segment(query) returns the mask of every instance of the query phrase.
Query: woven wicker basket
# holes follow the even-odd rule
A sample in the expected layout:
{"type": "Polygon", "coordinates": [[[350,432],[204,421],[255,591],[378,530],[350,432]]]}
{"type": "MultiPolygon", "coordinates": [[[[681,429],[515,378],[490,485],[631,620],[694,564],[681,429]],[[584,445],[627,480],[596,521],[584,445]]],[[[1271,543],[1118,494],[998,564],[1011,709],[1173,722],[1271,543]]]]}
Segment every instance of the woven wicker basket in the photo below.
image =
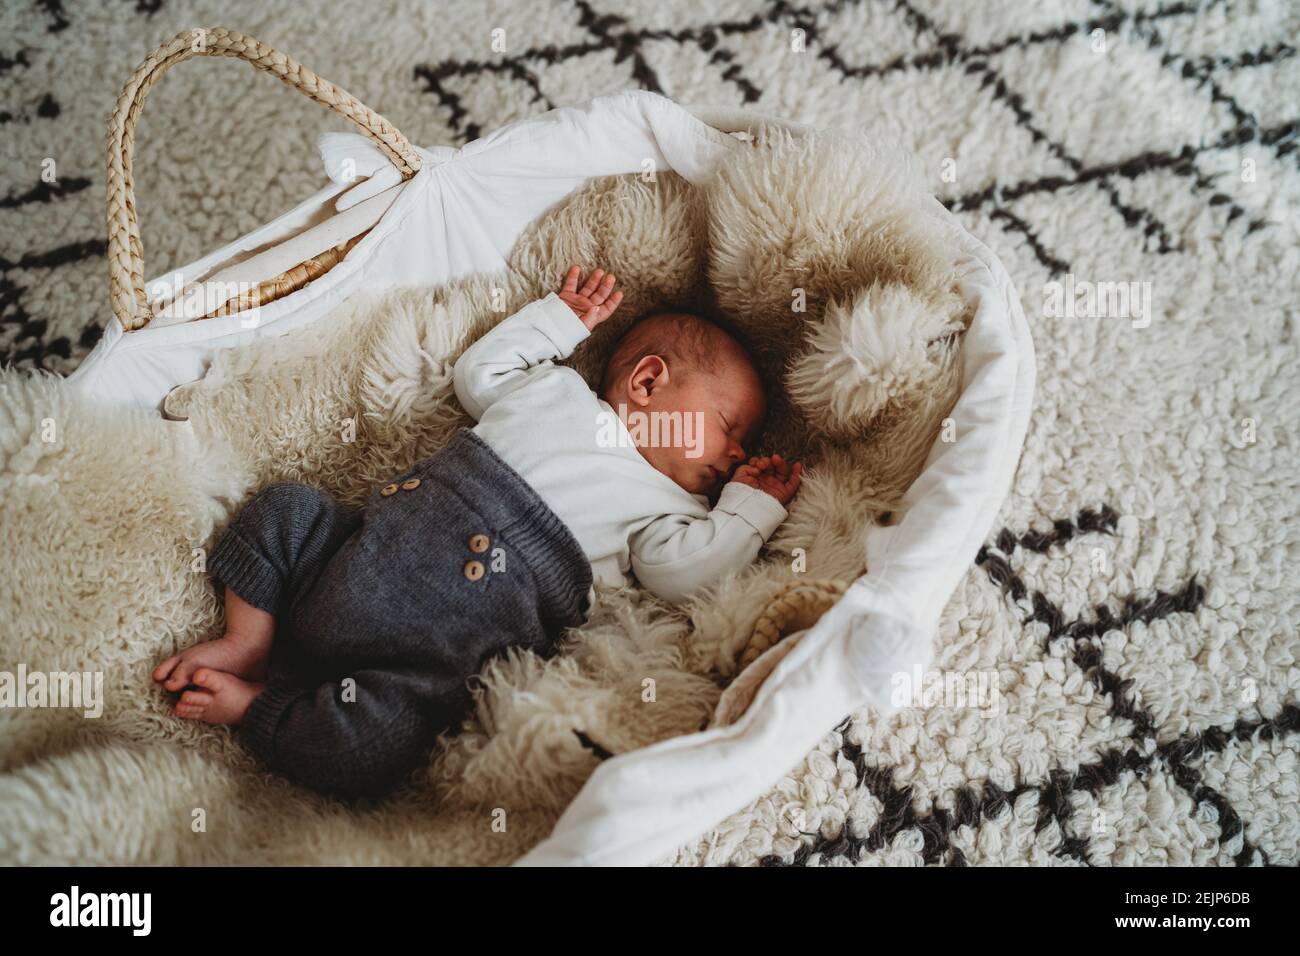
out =
{"type": "MultiPolygon", "coordinates": [[[[253,38],[218,27],[184,31],[149,54],[125,84],[114,109],[109,127],[107,212],[110,291],[114,312],[126,332],[142,329],[154,318],[144,290],[143,252],[135,207],[132,168],[135,129],[147,92],[169,67],[195,56],[226,56],[245,60],[355,123],[392,161],[406,181],[421,169],[421,156],[392,124],[348,93],[321,78],[287,55],[253,38]]],[[[762,611],[738,661],[742,676],[720,704],[714,723],[731,723],[746,709],[778,657],[770,654],[762,664],[752,666],[788,634],[811,626],[844,592],[846,583],[832,580],[793,582],[776,594],[762,611]]],[[[265,281],[246,294],[231,298],[202,318],[238,313],[289,295],[330,270],[364,236],[364,232],[265,281]]],[[[702,120],[729,133],[752,131],[760,124],[775,123],[796,131],[803,126],[746,111],[699,106],[689,108],[702,120]]]]}

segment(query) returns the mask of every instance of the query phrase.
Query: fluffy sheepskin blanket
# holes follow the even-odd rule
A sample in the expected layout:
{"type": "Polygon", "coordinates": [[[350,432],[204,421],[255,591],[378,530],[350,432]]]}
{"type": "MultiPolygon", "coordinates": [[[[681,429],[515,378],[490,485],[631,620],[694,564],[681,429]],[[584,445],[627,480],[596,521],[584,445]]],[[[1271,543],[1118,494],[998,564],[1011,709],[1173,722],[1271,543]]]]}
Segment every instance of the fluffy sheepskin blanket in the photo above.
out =
{"type": "MultiPolygon", "coordinates": [[[[357,301],[312,327],[221,354],[204,379],[173,392],[166,411],[182,423],[96,410],[54,378],[7,373],[0,379],[0,477],[6,540],[0,571],[3,659],[36,671],[103,672],[104,712],[94,720],[64,708],[0,711],[0,859],[39,862],[168,863],[505,863],[538,843],[602,758],[706,726],[768,600],[794,578],[851,580],[864,572],[863,530],[895,502],[917,472],[958,389],[960,343],[969,308],[954,292],[954,252],[909,157],[852,134],[820,134],[805,140],[767,131],[696,188],[674,175],[612,177],[592,182],[522,236],[504,273],[357,301]],[[772,411],[763,449],[805,459],[807,476],[790,515],[759,561],[680,609],[632,588],[602,589],[592,619],[549,660],[518,652],[493,662],[476,681],[476,709],[402,791],[382,801],[347,804],[293,786],[260,768],[224,729],[175,719],[148,674],[159,657],[222,633],[222,611],[200,559],[243,501],[270,481],[310,481],[355,504],[376,484],[440,447],[467,418],[452,392],[452,364],[466,345],[520,306],[554,288],[569,262],[603,266],[619,275],[626,303],[569,361],[593,383],[613,342],[636,317],[658,308],[683,308],[715,316],[751,347],[766,378],[772,411]],[[646,678],[656,681],[656,705],[641,701],[646,678]]],[[[715,835],[684,857],[706,855],[715,835]]]]}

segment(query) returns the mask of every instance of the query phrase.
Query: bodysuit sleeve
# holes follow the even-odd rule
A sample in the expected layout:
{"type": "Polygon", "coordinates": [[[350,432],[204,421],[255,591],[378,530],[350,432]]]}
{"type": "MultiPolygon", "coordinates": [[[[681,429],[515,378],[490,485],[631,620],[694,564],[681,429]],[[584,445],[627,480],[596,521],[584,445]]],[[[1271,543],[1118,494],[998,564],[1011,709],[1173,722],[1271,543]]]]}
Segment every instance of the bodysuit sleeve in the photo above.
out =
{"type": "Polygon", "coordinates": [[[729,482],[724,487],[717,504],[704,518],[676,514],[659,517],[630,538],[631,566],[639,582],[654,594],[673,603],[680,603],[695,591],[752,562],[765,542],[787,516],[787,511],[775,498],[763,491],[737,482],[729,482]]]}
{"type": "Polygon", "coordinates": [[[453,375],[455,393],[463,407],[477,421],[491,404],[541,374],[548,374],[556,369],[555,360],[566,358],[591,334],[573,310],[553,292],[505,319],[466,350],[455,364],[453,375]]]}

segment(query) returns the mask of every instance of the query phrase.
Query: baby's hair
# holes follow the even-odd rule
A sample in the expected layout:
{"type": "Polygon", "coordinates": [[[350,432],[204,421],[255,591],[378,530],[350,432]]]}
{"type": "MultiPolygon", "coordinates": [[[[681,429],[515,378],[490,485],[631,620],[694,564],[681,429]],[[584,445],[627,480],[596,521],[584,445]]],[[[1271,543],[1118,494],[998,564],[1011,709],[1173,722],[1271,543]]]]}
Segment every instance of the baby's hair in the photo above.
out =
{"type": "Polygon", "coordinates": [[[659,355],[676,374],[697,372],[713,373],[721,367],[728,348],[732,347],[753,364],[747,350],[735,337],[716,323],[697,315],[681,312],[661,312],[643,318],[634,323],[617,343],[607,362],[600,390],[602,396],[608,394],[615,382],[630,375],[638,362],[646,355],[659,355]]]}

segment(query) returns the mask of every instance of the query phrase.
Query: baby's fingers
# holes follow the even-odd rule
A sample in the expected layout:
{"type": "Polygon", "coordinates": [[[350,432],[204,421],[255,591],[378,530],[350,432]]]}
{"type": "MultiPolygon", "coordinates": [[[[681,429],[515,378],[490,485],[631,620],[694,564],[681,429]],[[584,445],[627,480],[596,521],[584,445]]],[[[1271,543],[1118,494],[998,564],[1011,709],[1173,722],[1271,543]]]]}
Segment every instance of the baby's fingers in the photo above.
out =
{"type": "Polygon", "coordinates": [[[589,275],[585,283],[580,291],[581,295],[591,298],[600,284],[602,279],[605,275],[605,270],[596,267],[589,275]]]}
{"type": "Polygon", "coordinates": [[[623,292],[617,291],[605,301],[604,306],[605,317],[608,318],[617,309],[623,298],[623,292]]]}
{"type": "Polygon", "coordinates": [[[796,462],[791,470],[787,486],[791,494],[797,490],[800,484],[802,471],[802,462],[796,462]]]}
{"type": "Polygon", "coordinates": [[[590,299],[593,303],[600,304],[604,302],[611,296],[616,280],[614,274],[607,274],[602,281],[591,294],[590,299]]]}
{"type": "Polygon", "coordinates": [[[569,269],[564,279],[561,291],[576,293],[578,280],[580,276],[580,269],[577,264],[573,264],[569,269]]]}

